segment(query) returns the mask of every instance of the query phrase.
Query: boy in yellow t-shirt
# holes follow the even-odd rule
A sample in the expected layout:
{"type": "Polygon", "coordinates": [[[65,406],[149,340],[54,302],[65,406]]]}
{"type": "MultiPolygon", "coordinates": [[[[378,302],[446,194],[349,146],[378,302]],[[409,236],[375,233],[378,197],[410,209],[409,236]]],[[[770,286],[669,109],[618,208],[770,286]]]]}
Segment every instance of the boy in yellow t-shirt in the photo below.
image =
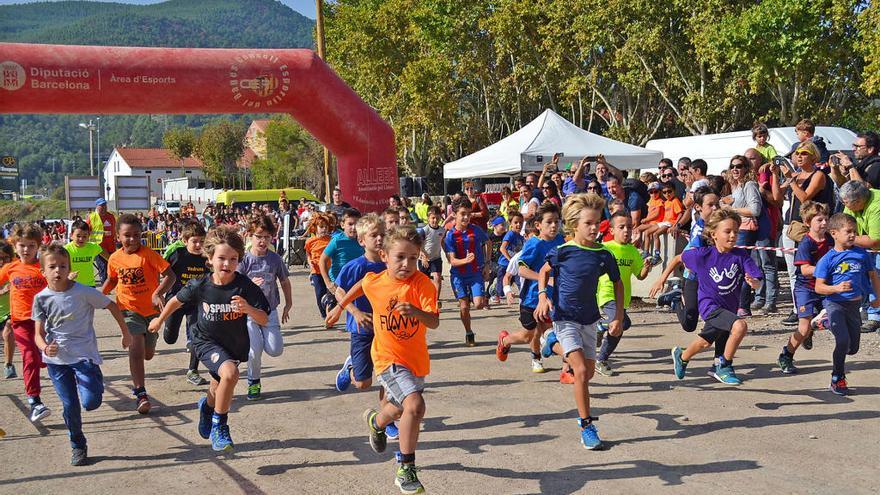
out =
{"type": "Polygon", "coordinates": [[[597,303],[605,316],[598,324],[599,329],[598,340],[605,336],[597,357],[595,368],[598,373],[605,376],[613,376],[613,372],[608,363],[608,359],[622,338],[622,333],[631,327],[631,321],[626,312],[631,300],[631,279],[633,275],[640,280],[644,280],[652,269],[653,263],[645,263],[637,248],[631,244],[632,230],[632,221],[629,215],[624,212],[620,212],[611,217],[611,230],[614,239],[603,243],[603,247],[612,253],[617,264],[624,291],[624,318],[621,326],[614,331],[608,331],[608,326],[616,311],[616,305],[614,291],[614,285],[606,274],[599,279],[597,298],[597,303]]]}
{"type": "Polygon", "coordinates": [[[403,493],[422,493],[424,489],[417,477],[415,465],[415,453],[420,424],[425,412],[425,404],[422,394],[430,367],[426,338],[426,329],[439,327],[436,290],[430,279],[418,270],[422,239],[412,226],[402,226],[386,234],[381,255],[388,268],[383,272],[366,274],[361,282],[354,285],[338,305],[345,307],[362,295],[366,295],[373,309],[372,318],[374,333],[371,354],[378,382],[384,387],[387,401],[379,411],[369,409],[363,414],[369,430],[371,447],[379,454],[385,450],[387,441],[385,427],[398,419],[400,451],[395,454],[399,463],[395,483],[403,493]]]}

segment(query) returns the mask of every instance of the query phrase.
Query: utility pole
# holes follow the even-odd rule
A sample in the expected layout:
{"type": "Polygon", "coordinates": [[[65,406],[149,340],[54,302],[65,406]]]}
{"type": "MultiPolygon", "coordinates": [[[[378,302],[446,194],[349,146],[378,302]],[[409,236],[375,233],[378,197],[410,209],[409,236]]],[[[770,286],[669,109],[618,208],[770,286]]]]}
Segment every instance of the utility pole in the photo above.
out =
{"type": "Polygon", "coordinates": [[[88,130],[89,134],[89,146],[90,168],[90,175],[93,176],[95,175],[94,170],[94,148],[93,133],[96,128],[95,124],[90,120],[89,120],[88,124],[84,123],[79,123],[79,126],[83,128],[88,130]]]}
{"type": "MultiPolygon", "coordinates": [[[[325,59],[324,29],[323,8],[323,0],[316,0],[316,45],[319,58],[325,59]]],[[[328,148],[324,145],[323,150],[325,197],[327,202],[331,201],[330,177],[329,173],[331,158],[328,148]]]]}

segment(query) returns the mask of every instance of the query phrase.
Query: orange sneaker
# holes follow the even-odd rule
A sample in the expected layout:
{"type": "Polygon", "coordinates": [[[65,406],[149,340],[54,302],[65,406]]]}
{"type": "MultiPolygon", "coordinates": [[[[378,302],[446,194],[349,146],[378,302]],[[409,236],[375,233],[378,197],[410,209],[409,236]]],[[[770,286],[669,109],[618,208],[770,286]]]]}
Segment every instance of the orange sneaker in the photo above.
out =
{"type": "Polygon", "coordinates": [[[573,374],[565,371],[560,372],[560,383],[565,384],[574,384],[575,379],[573,374]]]}
{"type": "Polygon", "coordinates": [[[510,345],[505,346],[503,343],[503,339],[509,336],[509,332],[505,331],[500,331],[498,337],[498,341],[496,349],[496,356],[498,360],[503,362],[507,360],[509,351],[510,349],[510,345]]]}

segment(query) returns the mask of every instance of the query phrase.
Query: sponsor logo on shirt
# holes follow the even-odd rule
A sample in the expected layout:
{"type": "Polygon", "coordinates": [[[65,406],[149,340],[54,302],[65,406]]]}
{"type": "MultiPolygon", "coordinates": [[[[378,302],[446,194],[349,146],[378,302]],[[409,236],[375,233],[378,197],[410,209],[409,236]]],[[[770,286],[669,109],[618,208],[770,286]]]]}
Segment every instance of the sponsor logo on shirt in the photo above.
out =
{"type": "Polygon", "coordinates": [[[203,315],[205,320],[214,322],[219,321],[232,321],[243,317],[243,313],[234,310],[233,305],[230,303],[215,304],[211,303],[202,303],[203,309],[203,315]]]}
{"type": "Polygon", "coordinates": [[[844,274],[852,272],[857,273],[861,272],[861,267],[860,263],[856,262],[842,262],[834,269],[834,274],[844,274]]]}
{"type": "Polygon", "coordinates": [[[730,293],[734,290],[738,290],[740,285],[739,274],[739,264],[733,263],[727,268],[719,270],[718,267],[710,267],[709,274],[713,281],[718,284],[718,294],[725,295],[730,293]]]}
{"type": "Polygon", "coordinates": [[[398,298],[395,297],[390,300],[386,310],[387,314],[380,316],[380,323],[381,327],[392,333],[398,340],[406,340],[412,337],[417,331],[419,327],[419,321],[414,317],[405,317],[393,311],[398,302],[398,298]]]}
{"type": "Polygon", "coordinates": [[[12,279],[12,285],[17,289],[42,289],[45,285],[44,279],[42,277],[30,276],[17,276],[12,279]]]}
{"type": "Polygon", "coordinates": [[[140,285],[146,283],[144,271],[142,267],[136,267],[134,268],[125,268],[119,269],[118,277],[123,285],[140,285]]]}

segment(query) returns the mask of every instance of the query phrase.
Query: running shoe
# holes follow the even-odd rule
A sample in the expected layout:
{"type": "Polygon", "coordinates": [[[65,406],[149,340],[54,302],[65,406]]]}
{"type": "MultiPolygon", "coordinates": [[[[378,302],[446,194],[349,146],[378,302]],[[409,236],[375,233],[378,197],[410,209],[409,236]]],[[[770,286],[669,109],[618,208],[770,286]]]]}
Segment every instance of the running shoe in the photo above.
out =
{"type": "Polygon", "coordinates": [[[200,386],[205,385],[209,382],[199,375],[199,373],[195,370],[188,370],[186,374],[186,381],[195,386],[200,386]]]}
{"type": "Polygon", "coordinates": [[[510,349],[510,345],[503,345],[503,339],[509,336],[509,332],[505,331],[500,331],[498,337],[498,341],[496,349],[496,356],[498,360],[503,362],[507,360],[510,349]]]}
{"type": "Polygon", "coordinates": [[[417,468],[412,464],[401,464],[398,468],[396,475],[395,484],[400,490],[402,494],[410,495],[415,494],[424,493],[425,489],[417,477],[417,468]]]}
{"type": "Polygon", "coordinates": [[[596,361],[595,369],[598,374],[609,377],[614,376],[614,371],[610,367],[607,360],[605,361],[596,361]]]}
{"type": "Polygon", "coordinates": [[[570,370],[568,371],[561,371],[560,376],[560,383],[565,384],[574,384],[575,380],[574,375],[570,370]]]}
{"type": "Polygon", "coordinates": [[[51,412],[42,402],[37,402],[33,404],[32,403],[31,408],[30,421],[35,423],[39,422],[49,416],[51,412]]]}
{"type": "Polygon", "coordinates": [[[659,295],[657,299],[656,307],[659,308],[666,306],[672,307],[674,302],[680,300],[682,292],[678,289],[673,289],[669,291],[659,295]]]}
{"type": "Polygon", "coordinates": [[[765,302],[762,300],[755,299],[750,306],[750,310],[756,311],[761,309],[765,306],[765,302]]]}
{"type": "Polygon", "coordinates": [[[7,364],[5,367],[5,378],[8,379],[12,379],[17,377],[17,375],[15,367],[13,364],[7,364]]]}
{"type": "Polygon", "coordinates": [[[476,346],[475,335],[473,332],[466,332],[465,339],[465,345],[468,347],[472,347],[476,346]]]}
{"type": "Polygon", "coordinates": [[[813,347],[813,331],[810,331],[809,333],[804,339],[802,343],[802,347],[806,350],[811,350],[813,347]]]}
{"type": "Polygon", "coordinates": [[[602,443],[598,435],[597,429],[593,423],[591,423],[582,428],[581,433],[581,442],[584,447],[589,450],[596,450],[602,448],[602,443]]]}
{"type": "Polygon", "coordinates": [[[247,393],[246,397],[248,401],[254,401],[262,399],[261,390],[261,384],[259,383],[248,384],[247,393]]]}
{"type": "Polygon", "coordinates": [[[549,358],[554,354],[553,347],[558,341],[557,337],[554,331],[550,331],[545,334],[546,336],[542,336],[543,343],[541,353],[544,358],[549,358]]]}
{"type": "Polygon", "coordinates": [[[783,374],[796,374],[798,371],[794,364],[792,356],[788,356],[784,353],[781,353],[778,358],[777,362],[780,367],[783,374]]]}
{"type": "Polygon", "coordinates": [[[231,438],[229,427],[227,424],[220,424],[212,426],[210,437],[212,444],[212,450],[220,452],[227,452],[233,450],[234,444],[231,438]]]}
{"type": "Polygon", "coordinates": [[[352,364],[352,359],[349,354],[344,362],[344,363],[336,376],[335,384],[336,391],[343,392],[348,389],[352,381],[350,372],[352,364]]]}
{"type": "Polygon", "coordinates": [[[377,453],[381,453],[385,451],[387,444],[387,437],[385,429],[377,429],[374,425],[374,419],[378,413],[375,409],[368,409],[364,412],[363,417],[368,426],[369,434],[369,442],[372,449],[377,453]]]}
{"type": "Polygon", "coordinates": [[[211,435],[213,410],[207,404],[207,397],[201,397],[197,403],[197,408],[199,412],[198,433],[204,439],[209,439],[211,435]]]}
{"type": "Polygon", "coordinates": [[[723,366],[718,364],[711,376],[723,384],[734,385],[740,385],[742,382],[737,376],[732,365],[723,366]]]}
{"type": "Polygon", "coordinates": [[[870,333],[877,332],[880,328],[880,321],[868,320],[860,329],[860,333],[870,333]]]}
{"type": "Polygon", "coordinates": [[[70,463],[73,466],[84,466],[88,464],[87,448],[73,448],[72,451],[70,463]]]}
{"type": "Polygon", "coordinates": [[[688,363],[681,358],[683,351],[680,347],[674,347],[671,352],[673,360],[674,366],[674,372],[675,376],[679,379],[684,379],[686,370],[688,363]]]}
{"type": "Polygon", "coordinates": [[[848,389],[845,377],[841,377],[836,380],[832,376],[832,380],[830,385],[830,389],[834,394],[844,396],[849,394],[848,389]]]}
{"type": "Polygon", "coordinates": [[[532,361],[532,365],[531,369],[533,373],[543,373],[546,371],[544,367],[541,359],[534,359],[533,357],[532,361]]]}
{"type": "Polygon", "coordinates": [[[151,404],[148,397],[146,393],[142,393],[137,396],[136,400],[137,408],[137,412],[144,415],[149,413],[151,409],[151,404]]]}
{"type": "Polygon", "coordinates": [[[810,326],[813,331],[828,330],[830,327],[830,322],[827,315],[827,310],[822,309],[818,315],[811,320],[810,326]]]}
{"type": "Polygon", "coordinates": [[[798,317],[797,315],[793,310],[786,318],[781,321],[783,322],[781,322],[783,326],[797,326],[798,324],[798,317]]]}
{"type": "Polygon", "coordinates": [[[386,438],[390,440],[397,440],[399,437],[399,430],[398,426],[396,422],[393,422],[386,426],[385,430],[386,434],[386,438]]]}
{"type": "Polygon", "coordinates": [[[751,311],[750,309],[740,308],[737,312],[737,316],[740,318],[744,318],[751,317],[753,316],[751,311]]]}
{"type": "Polygon", "coordinates": [[[763,308],[761,312],[762,316],[769,316],[774,315],[778,313],[778,308],[774,305],[768,305],[763,308]]]}
{"type": "Polygon", "coordinates": [[[654,266],[660,265],[662,262],[662,258],[660,253],[659,252],[655,252],[653,256],[648,260],[648,263],[654,266]]]}

